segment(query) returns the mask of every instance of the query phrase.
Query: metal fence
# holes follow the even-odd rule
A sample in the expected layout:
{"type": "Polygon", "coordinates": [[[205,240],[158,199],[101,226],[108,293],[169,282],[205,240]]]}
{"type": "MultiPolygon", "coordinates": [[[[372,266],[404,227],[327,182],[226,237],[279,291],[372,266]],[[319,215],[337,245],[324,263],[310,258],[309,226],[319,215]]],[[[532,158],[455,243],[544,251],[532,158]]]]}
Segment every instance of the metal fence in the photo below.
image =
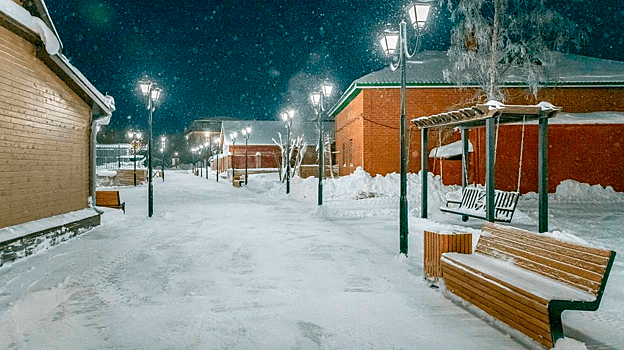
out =
{"type": "Polygon", "coordinates": [[[133,162],[136,162],[136,168],[144,168],[143,161],[144,155],[137,154],[142,150],[137,150],[136,158],[134,157],[131,144],[96,144],[96,167],[99,169],[129,169],[134,168],[133,162]]]}

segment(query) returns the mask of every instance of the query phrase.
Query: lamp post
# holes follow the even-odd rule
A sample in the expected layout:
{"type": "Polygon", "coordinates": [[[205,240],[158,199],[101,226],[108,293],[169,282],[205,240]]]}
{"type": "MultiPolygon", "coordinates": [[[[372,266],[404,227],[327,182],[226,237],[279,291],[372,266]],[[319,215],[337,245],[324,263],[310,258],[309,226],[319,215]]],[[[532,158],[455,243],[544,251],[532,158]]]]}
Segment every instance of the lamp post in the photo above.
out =
{"type": "Polygon", "coordinates": [[[155,109],[155,103],[159,100],[162,93],[162,90],[156,86],[156,84],[148,80],[141,80],[139,83],[142,94],[147,98],[147,108],[149,111],[149,117],[148,121],[149,127],[148,156],[148,216],[152,218],[153,212],[153,195],[152,172],[152,141],[153,137],[152,128],[153,113],[155,109]]]}
{"type": "Polygon", "coordinates": [[[251,126],[246,126],[241,131],[245,139],[245,171],[244,184],[247,185],[248,181],[248,152],[247,147],[248,149],[248,145],[249,133],[250,135],[252,129],[251,126]]]}
{"type": "Polygon", "coordinates": [[[197,162],[197,166],[200,171],[199,174],[200,178],[203,177],[203,168],[202,163],[203,159],[202,158],[202,154],[201,154],[204,148],[204,146],[202,143],[199,147],[197,162]]]}
{"type": "Polygon", "coordinates": [[[235,166],[234,163],[234,148],[236,140],[237,135],[238,135],[236,131],[235,131],[231,133],[230,136],[232,143],[232,149],[230,152],[231,156],[232,176],[232,181],[234,181],[235,166]]]}
{"type": "MultiPolygon", "coordinates": [[[[409,7],[408,11],[412,25],[417,31],[417,46],[412,54],[409,53],[406,36],[407,26],[405,21],[400,22],[400,32],[391,31],[387,31],[381,36],[380,41],[384,52],[390,56],[397,54],[399,55],[398,65],[390,64],[392,70],[400,69],[401,82],[400,93],[400,161],[401,165],[400,186],[400,253],[408,255],[408,236],[409,232],[408,221],[407,178],[407,152],[406,119],[405,106],[406,108],[406,59],[412,57],[418,52],[421,41],[421,30],[424,26],[431,8],[431,4],[427,2],[416,2],[409,7]]],[[[427,176],[427,169],[421,169],[423,176],[427,176]]],[[[427,156],[421,153],[422,158],[427,156]]],[[[423,219],[427,213],[423,213],[423,219]]]]}
{"type": "Polygon", "coordinates": [[[165,160],[164,155],[164,151],[166,147],[166,142],[167,140],[165,136],[161,136],[161,149],[160,147],[161,155],[161,172],[163,183],[165,180],[164,170],[165,160]]]}
{"type": "Polygon", "coordinates": [[[328,83],[324,83],[321,88],[322,92],[315,92],[310,95],[317,114],[318,120],[319,137],[318,142],[318,155],[319,163],[318,180],[319,178],[318,187],[317,201],[319,206],[322,205],[323,199],[323,192],[322,185],[324,173],[324,153],[323,132],[322,123],[325,116],[324,97],[329,97],[333,89],[332,85],[328,83]]]}
{"type": "Polygon", "coordinates": [[[137,184],[136,161],[136,150],[139,141],[142,137],[141,133],[136,131],[129,131],[128,136],[131,140],[132,147],[133,151],[133,155],[134,175],[134,185],[136,188],[137,184]]]}
{"type": "Polygon", "coordinates": [[[289,194],[290,190],[290,136],[291,132],[292,120],[294,116],[295,111],[291,109],[281,113],[282,120],[286,123],[285,124],[287,131],[287,137],[286,152],[284,162],[286,166],[286,194],[289,194]]]}
{"type": "Polygon", "coordinates": [[[204,143],[204,147],[206,150],[206,156],[205,160],[206,164],[205,165],[206,179],[210,178],[209,177],[209,158],[212,154],[212,150],[211,145],[209,141],[207,141],[204,143]]]}
{"type": "Polygon", "coordinates": [[[216,182],[218,182],[219,177],[220,163],[219,165],[220,159],[220,138],[218,138],[214,140],[214,141],[216,149],[216,182]]]}

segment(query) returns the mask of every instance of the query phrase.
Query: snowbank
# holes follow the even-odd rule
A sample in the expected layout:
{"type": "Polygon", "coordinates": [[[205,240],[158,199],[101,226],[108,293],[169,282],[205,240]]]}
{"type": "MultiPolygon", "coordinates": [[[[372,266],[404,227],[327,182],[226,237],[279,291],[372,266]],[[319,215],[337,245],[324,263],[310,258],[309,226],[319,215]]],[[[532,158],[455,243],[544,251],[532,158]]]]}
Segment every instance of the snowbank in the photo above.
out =
{"type": "MultiPolygon", "coordinates": [[[[586,183],[581,183],[574,180],[565,180],[558,185],[555,193],[549,195],[549,201],[558,203],[593,202],[624,202],[624,193],[617,192],[610,186],[604,187],[600,185],[590,185],[586,183]]],[[[522,200],[537,200],[539,194],[532,192],[520,196],[522,200]]]]}
{"type": "Polygon", "coordinates": [[[555,346],[552,350],[587,350],[587,348],[584,343],[575,340],[570,338],[561,338],[556,341],[555,346]]]}

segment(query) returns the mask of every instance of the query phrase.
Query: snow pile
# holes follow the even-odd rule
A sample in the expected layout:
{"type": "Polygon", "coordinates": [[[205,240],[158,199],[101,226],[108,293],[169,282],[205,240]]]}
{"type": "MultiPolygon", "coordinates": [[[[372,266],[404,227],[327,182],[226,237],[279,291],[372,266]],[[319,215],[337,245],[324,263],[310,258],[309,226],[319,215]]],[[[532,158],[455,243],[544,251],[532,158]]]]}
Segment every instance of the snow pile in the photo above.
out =
{"type": "MultiPolygon", "coordinates": [[[[607,202],[624,202],[624,193],[615,191],[611,186],[604,187],[600,185],[592,185],[585,183],[581,183],[574,180],[565,180],[557,186],[556,193],[549,195],[549,201],[552,202],[562,203],[607,202]]],[[[533,201],[538,199],[538,194],[534,192],[530,192],[522,195],[520,200],[529,200],[533,201]]]]}
{"type": "Polygon", "coordinates": [[[570,338],[561,338],[556,341],[555,346],[552,350],[587,350],[587,348],[584,343],[578,341],[570,338]]]}
{"type": "MultiPolygon", "coordinates": [[[[353,174],[323,181],[323,196],[324,200],[348,201],[383,197],[384,198],[400,198],[400,174],[392,173],[385,175],[377,175],[373,177],[361,168],[357,167],[353,174]]],[[[313,177],[306,178],[292,177],[290,197],[299,200],[315,200],[318,192],[318,179],[313,177]]],[[[458,192],[458,186],[443,186],[440,177],[428,172],[429,205],[433,207],[441,205],[446,202],[446,192],[458,192]]],[[[421,201],[421,181],[420,174],[407,173],[407,195],[411,208],[417,208],[421,201]]],[[[269,179],[254,176],[253,187],[256,191],[263,192],[272,197],[281,196],[285,193],[285,184],[277,182],[265,182],[269,179]]]]}
{"type": "Polygon", "coordinates": [[[590,185],[586,183],[582,183],[572,180],[566,180],[557,186],[556,192],[550,199],[554,201],[563,202],[592,202],[615,201],[624,201],[624,193],[616,192],[611,186],[603,187],[600,185],[590,185]]]}

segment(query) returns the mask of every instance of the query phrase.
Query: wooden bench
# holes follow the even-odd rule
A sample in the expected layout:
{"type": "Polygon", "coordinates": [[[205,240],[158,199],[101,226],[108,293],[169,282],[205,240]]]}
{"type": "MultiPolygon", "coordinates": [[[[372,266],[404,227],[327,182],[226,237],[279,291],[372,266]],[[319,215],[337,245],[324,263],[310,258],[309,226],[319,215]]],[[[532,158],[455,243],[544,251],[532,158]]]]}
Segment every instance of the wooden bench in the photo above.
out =
{"type": "MultiPolygon", "coordinates": [[[[484,219],[486,219],[486,196],[485,189],[481,189],[473,187],[465,187],[462,192],[462,197],[460,201],[448,200],[445,207],[440,207],[440,211],[463,215],[463,221],[467,220],[469,216],[484,219]]],[[[510,192],[495,190],[495,203],[494,205],[495,221],[507,222],[511,222],[513,215],[515,211],[520,194],[517,192],[510,192]]]]}
{"type": "Polygon", "coordinates": [[[239,175],[235,175],[237,176],[234,176],[232,182],[234,187],[241,187],[243,184],[244,186],[244,176],[239,175]]]}
{"type": "Polygon", "coordinates": [[[547,348],[552,348],[556,340],[564,336],[561,315],[564,310],[594,311],[598,309],[616,253],[612,251],[590,247],[556,239],[528,231],[487,222],[484,226],[474,254],[444,253],[441,260],[443,277],[446,290],[467,301],[547,348]]]}
{"type": "Polygon", "coordinates": [[[120,200],[119,191],[96,191],[96,206],[108,207],[118,209],[122,209],[125,214],[125,202],[122,203],[120,200]]]}

